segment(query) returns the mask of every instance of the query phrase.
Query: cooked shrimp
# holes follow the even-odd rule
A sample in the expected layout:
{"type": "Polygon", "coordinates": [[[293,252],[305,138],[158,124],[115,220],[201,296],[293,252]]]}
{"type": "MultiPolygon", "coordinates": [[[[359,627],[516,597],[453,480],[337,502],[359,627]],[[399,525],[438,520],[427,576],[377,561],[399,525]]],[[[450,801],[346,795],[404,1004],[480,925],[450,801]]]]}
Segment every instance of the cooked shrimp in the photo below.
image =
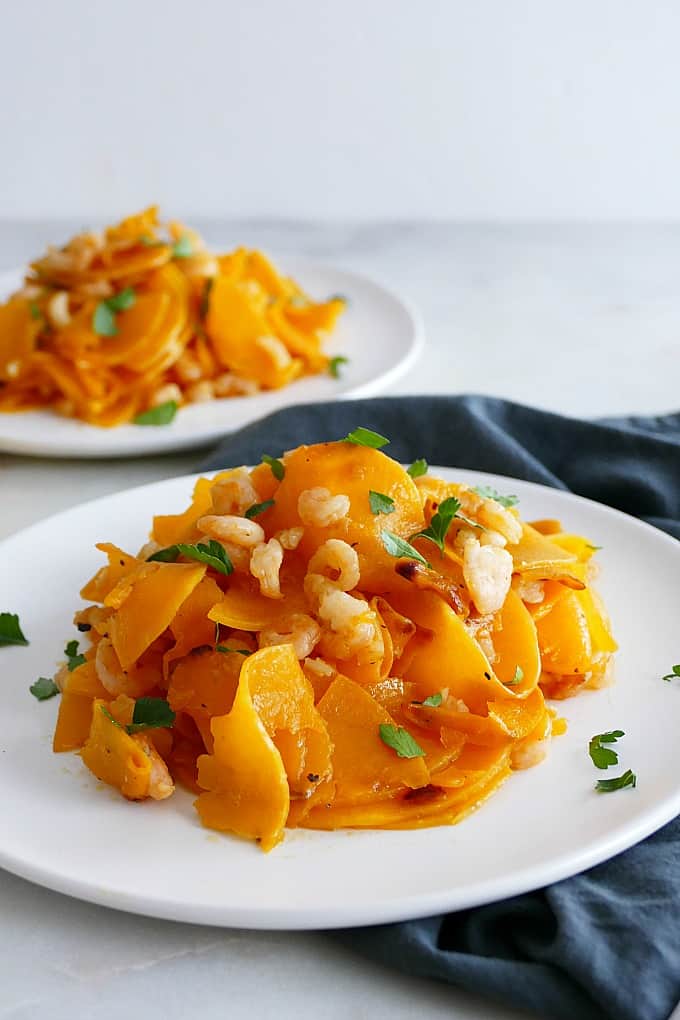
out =
{"type": "Polygon", "coordinates": [[[250,560],[250,573],[259,581],[261,593],[270,598],[282,598],[280,587],[279,571],[283,560],[283,550],[277,539],[273,538],[266,542],[262,542],[253,549],[250,560]]]}
{"type": "Polygon", "coordinates": [[[337,522],[347,515],[350,508],[350,498],[344,494],[332,495],[329,490],[323,487],[315,487],[301,492],[298,498],[298,513],[303,524],[312,526],[325,527],[337,522]]]}
{"type": "Polygon", "coordinates": [[[150,738],[145,733],[137,733],[131,737],[151,762],[151,768],[149,781],[148,796],[155,800],[161,800],[170,796],[174,791],[174,783],[163,759],[158,753],[150,738]]]}
{"type": "Polygon", "coordinates": [[[308,567],[309,573],[327,576],[339,590],[347,592],[357,587],[360,579],[359,559],[356,550],[346,542],[338,539],[330,539],[319,546],[309,561],[308,567]]]}
{"type": "Polygon", "coordinates": [[[248,468],[242,467],[233,471],[225,478],[214,483],[211,489],[212,505],[215,514],[243,515],[249,507],[261,501],[260,495],[253,484],[248,468]]]}
{"type": "Polygon", "coordinates": [[[298,659],[302,660],[309,656],[320,639],[321,630],[318,624],[311,616],[301,613],[297,613],[292,615],[280,625],[280,629],[266,628],[261,631],[258,636],[259,647],[283,644],[292,644],[298,659]]]}
{"type": "Polygon", "coordinates": [[[304,534],[304,527],[292,527],[278,532],[275,536],[285,550],[295,550],[298,546],[304,534]]]}
{"type": "Polygon", "coordinates": [[[463,576],[477,610],[482,614],[494,613],[501,609],[507,596],[511,582],[513,567],[512,557],[507,550],[493,545],[483,546],[476,540],[465,542],[463,557],[463,576]]]}
{"type": "Polygon", "coordinates": [[[97,647],[95,662],[95,669],[98,678],[107,691],[114,696],[123,694],[135,699],[144,695],[154,686],[157,678],[155,670],[136,664],[127,669],[122,667],[111,642],[109,638],[102,638],[97,647]]]}
{"type": "Polygon", "coordinates": [[[265,532],[261,525],[254,521],[246,518],[233,515],[206,515],[197,520],[197,526],[200,531],[219,542],[228,542],[235,546],[245,549],[251,549],[265,541],[265,532]]]}

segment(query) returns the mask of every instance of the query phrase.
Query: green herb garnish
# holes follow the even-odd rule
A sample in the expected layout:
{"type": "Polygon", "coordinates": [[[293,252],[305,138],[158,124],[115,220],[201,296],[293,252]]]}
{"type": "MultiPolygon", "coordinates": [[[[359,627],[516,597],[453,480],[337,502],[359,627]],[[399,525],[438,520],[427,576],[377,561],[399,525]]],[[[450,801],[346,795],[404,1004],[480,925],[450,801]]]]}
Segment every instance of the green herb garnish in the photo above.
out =
{"type": "Polygon", "coordinates": [[[482,497],[492,499],[507,508],[512,507],[518,504],[519,498],[515,495],[502,496],[495,488],[489,486],[478,486],[473,488],[473,491],[482,497]]]}
{"type": "Polygon", "coordinates": [[[261,461],[269,466],[275,478],[280,481],[285,477],[285,467],[282,461],[267,454],[262,454],[261,461]]]}
{"type": "Polygon", "coordinates": [[[348,363],[349,359],[344,356],[335,356],[330,359],[328,365],[328,372],[333,378],[338,379],[341,377],[340,368],[343,365],[348,363]]]}
{"type": "Polygon", "coordinates": [[[387,529],[383,529],[380,536],[383,546],[389,555],[399,558],[407,558],[415,560],[428,567],[430,566],[427,560],[407,541],[387,529]]]}
{"type": "Polygon", "coordinates": [[[524,675],[522,668],[518,665],[516,669],[512,679],[505,682],[505,686],[513,686],[518,684],[522,682],[524,675]]]}
{"type": "Polygon", "coordinates": [[[29,641],[25,637],[21,629],[18,614],[3,612],[0,615],[0,646],[13,645],[28,645],[29,641]]]}
{"type": "Polygon", "coordinates": [[[629,769],[620,776],[611,779],[599,780],[595,783],[595,789],[600,792],[612,792],[623,789],[627,787],[636,787],[636,775],[629,769]]]}
{"type": "Polygon", "coordinates": [[[260,503],[254,504],[246,510],[244,516],[248,519],[252,519],[258,516],[276,504],[274,499],[270,499],[260,503]]]}
{"type": "Polygon", "coordinates": [[[159,728],[172,726],[175,720],[175,713],[165,699],[153,697],[141,697],[136,701],[133,713],[132,722],[125,727],[127,732],[131,734],[147,729],[159,728]]]}
{"type": "Polygon", "coordinates": [[[214,283],[214,277],[208,277],[205,282],[201,298],[199,309],[199,316],[203,321],[209,312],[210,296],[214,283]]]}
{"type": "Polygon", "coordinates": [[[29,301],[29,309],[32,320],[39,320],[42,318],[42,314],[37,302],[33,301],[29,301]]]}
{"type": "Polygon", "coordinates": [[[344,441],[363,446],[375,449],[379,449],[389,444],[390,440],[376,432],[363,427],[357,427],[346,436],[344,441]]]}
{"type": "Polygon", "coordinates": [[[180,555],[206,564],[221,573],[229,576],[233,571],[233,565],[223,546],[215,540],[211,539],[206,543],[188,544],[178,543],[157,551],[147,558],[147,562],[151,561],[166,562],[175,562],[180,555]]]}
{"type": "Polygon", "coordinates": [[[239,654],[245,657],[249,656],[254,653],[247,649],[242,649],[232,648],[224,645],[218,644],[214,647],[217,652],[228,654],[230,653],[239,654]]]}
{"type": "Polygon", "coordinates": [[[382,493],[373,490],[369,490],[369,502],[371,511],[373,515],[385,514],[386,515],[394,512],[395,506],[394,500],[390,497],[382,493]]]}
{"type": "Polygon", "coordinates": [[[425,707],[437,707],[441,706],[443,699],[443,695],[440,691],[429,696],[421,702],[414,702],[414,704],[421,705],[425,707]]]}
{"type": "Polygon", "coordinates": [[[134,305],[136,298],[135,292],[132,287],[127,287],[118,293],[98,303],[93,314],[92,323],[92,328],[97,335],[109,337],[117,335],[118,331],[116,320],[116,313],[128,309],[134,305]]]}
{"type": "Polygon", "coordinates": [[[193,249],[190,237],[185,234],[180,237],[174,244],[171,250],[171,258],[190,258],[193,254],[193,249]]]}
{"type": "Polygon", "coordinates": [[[589,753],[594,765],[600,769],[605,769],[618,763],[618,756],[617,752],[610,748],[601,746],[605,744],[615,743],[620,737],[624,736],[624,731],[616,730],[594,735],[589,742],[589,753]]]}
{"type": "Polygon", "coordinates": [[[412,539],[423,538],[434,543],[443,554],[446,535],[454,518],[459,515],[461,504],[459,500],[454,497],[449,497],[442,501],[432,518],[428,528],[411,536],[412,539]]]}
{"type": "Polygon", "coordinates": [[[663,676],[662,679],[667,682],[680,678],[680,664],[677,664],[671,667],[671,672],[663,676]]]}
{"type": "Polygon", "coordinates": [[[386,745],[394,750],[399,757],[408,759],[425,756],[425,752],[406,729],[390,724],[380,724],[379,729],[379,734],[381,739],[386,745]]]}
{"type": "Polygon", "coordinates": [[[44,677],[39,677],[29,688],[30,692],[37,700],[41,701],[46,700],[54,696],[58,693],[59,689],[52,679],[44,677]]]}
{"type": "Polygon", "coordinates": [[[426,474],[428,470],[428,463],[424,458],[420,458],[412,463],[407,470],[407,473],[414,479],[422,476],[426,474]]]}
{"type": "Polygon", "coordinates": [[[124,729],[121,725],[114,717],[106,706],[102,705],[100,707],[103,715],[115,726],[120,729],[124,729]]]}
{"type": "Polygon", "coordinates": [[[74,639],[68,642],[64,650],[64,654],[67,659],[68,672],[72,672],[81,665],[82,665],[87,661],[84,655],[78,652],[79,644],[77,640],[74,639]]]}
{"type": "Polygon", "coordinates": [[[137,415],[133,420],[133,424],[144,426],[158,426],[170,424],[174,420],[179,406],[175,400],[170,400],[137,415]]]}

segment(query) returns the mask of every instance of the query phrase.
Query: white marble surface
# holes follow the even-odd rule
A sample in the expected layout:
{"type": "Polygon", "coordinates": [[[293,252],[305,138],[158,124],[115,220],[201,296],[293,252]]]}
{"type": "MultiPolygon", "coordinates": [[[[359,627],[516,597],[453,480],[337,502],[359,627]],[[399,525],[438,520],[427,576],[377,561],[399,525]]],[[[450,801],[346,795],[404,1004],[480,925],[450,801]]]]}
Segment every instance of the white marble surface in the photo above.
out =
{"type": "MultiPolygon", "coordinates": [[[[208,225],[209,240],[258,244],[271,250],[311,254],[373,275],[411,296],[423,313],[429,342],[424,358],[392,392],[481,392],[505,396],[576,415],[668,411],[679,405],[677,368],[680,352],[680,226],[491,226],[401,225],[369,227],[243,224],[208,225]]],[[[442,985],[408,979],[365,962],[320,934],[236,932],[142,919],[75,902],[0,872],[0,1020],[67,1019],[112,1020],[134,1009],[148,1020],[183,1018],[197,1011],[207,1020],[229,1017],[351,1017],[511,1019],[523,1016],[442,985]]],[[[0,455],[0,538],[59,509],[122,488],[193,470],[203,454],[195,453],[123,462],[46,461],[0,455]]],[[[0,270],[23,262],[49,240],[59,241],[73,225],[5,223],[0,223],[0,270]]]]}

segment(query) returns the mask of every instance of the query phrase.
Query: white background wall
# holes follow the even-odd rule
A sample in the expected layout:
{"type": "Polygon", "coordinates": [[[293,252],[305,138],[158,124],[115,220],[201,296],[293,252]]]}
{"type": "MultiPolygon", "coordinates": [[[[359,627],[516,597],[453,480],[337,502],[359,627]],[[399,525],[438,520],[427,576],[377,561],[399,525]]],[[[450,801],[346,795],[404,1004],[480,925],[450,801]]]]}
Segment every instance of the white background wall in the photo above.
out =
{"type": "Polygon", "coordinates": [[[227,216],[392,218],[660,218],[680,216],[680,2],[656,0],[163,0],[0,0],[0,217],[107,216],[158,199],[171,212],[227,216]]]}

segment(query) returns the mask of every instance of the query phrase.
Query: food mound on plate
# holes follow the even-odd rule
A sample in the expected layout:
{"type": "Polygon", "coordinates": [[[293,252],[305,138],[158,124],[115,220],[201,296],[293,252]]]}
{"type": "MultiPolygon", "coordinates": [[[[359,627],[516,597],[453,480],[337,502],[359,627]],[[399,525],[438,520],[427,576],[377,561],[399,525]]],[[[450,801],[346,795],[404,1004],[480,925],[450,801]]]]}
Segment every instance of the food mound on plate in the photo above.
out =
{"type": "Polygon", "coordinates": [[[343,441],[300,447],[277,459],[267,455],[255,469],[241,467],[197,480],[191,504],[184,512],[155,516],[149,542],[134,556],[107,542],[97,546],[109,560],[80,592],[89,605],[74,616],[91,645],[82,656],[73,645],[55,680],[62,693],[53,747],[58,751],[77,749],[93,774],[131,800],[166,799],[179,783],[197,793],[196,808],[204,826],[254,839],[267,851],[281,840],[285,827],[392,829],[452,824],[481,804],[515,770],[538,764],[546,755],[552,736],[566,729],[544,698],[565,697],[606,682],[616,647],[602,604],[591,585],[593,546],[585,539],[565,532],[555,519],[523,523],[513,496],[433,478],[422,460],[406,469],[377,449],[388,440],[360,427],[343,441]]]}
{"type": "Polygon", "coordinates": [[[198,234],[177,222],[161,228],[155,206],[100,233],[82,233],[33,263],[22,288],[0,307],[0,412],[44,408],[100,426],[113,426],[139,418],[139,424],[166,424],[181,405],[281,388],[302,376],[332,370],[344,359],[328,359],[321,346],[345,305],[337,296],[321,303],[313,302],[294,280],[281,275],[261,252],[240,248],[225,256],[210,254],[198,234]]]}

